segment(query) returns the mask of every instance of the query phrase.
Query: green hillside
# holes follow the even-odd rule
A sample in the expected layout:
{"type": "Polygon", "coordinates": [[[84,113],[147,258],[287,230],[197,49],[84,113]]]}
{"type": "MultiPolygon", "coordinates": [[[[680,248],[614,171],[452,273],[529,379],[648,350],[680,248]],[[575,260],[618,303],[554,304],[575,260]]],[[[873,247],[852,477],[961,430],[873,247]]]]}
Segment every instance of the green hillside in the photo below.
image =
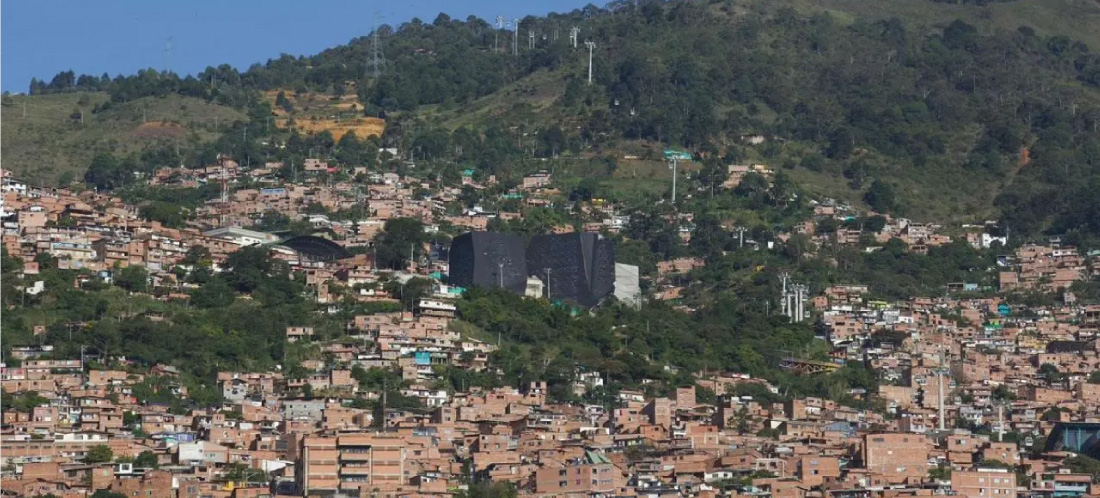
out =
{"type": "Polygon", "coordinates": [[[774,5],[789,5],[804,13],[828,11],[844,22],[851,22],[859,18],[880,18],[899,17],[911,23],[918,23],[926,25],[948,24],[957,18],[989,31],[996,30],[1014,31],[1020,26],[1029,26],[1040,34],[1049,36],[1060,35],[1081,41],[1092,47],[1100,47],[1100,2],[1093,0],[1022,0],[983,2],[984,5],[973,2],[939,2],[899,0],[780,0],[770,3],[774,5]]]}
{"type": "Polygon", "coordinates": [[[513,55],[510,34],[478,18],[454,19],[441,14],[430,23],[418,20],[379,30],[387,59],[383,75],[368,78],[371,37],[361,37],[309,57],[282,56],[241,72],[225,65],[186,78],[149,71],[110,80],[61,72],[53,80],[32,82],[32,108],[49,109],[46,128],[22,126],[19,98],[7,99],[5,125],[17,113],[16,127],[4,127],[4,145],[16,150],[11,168],[54,177],[97,151],[153,147],[165,140],[160,130],[130,141],[140,125],[140,105],[163,102],[155,119],[177,119],[188,146],[254,160],[293,160],[326,149],[339,162],[363,161],[378,144],[398,147],[435,174],[457,174],[463,167],[508,180],[535,169],[552,169],[592,178],[623,198],[665,194],[658,174],[640,180],[622,156],[643,153],[649,161],[669,146],[697,154],[700,169],[694,187],[710,188],[725,164],[760,162],[786,172],[807,191],[859,203],[870,200],[869,208],[929,221],[977,221],[1002,216],[1017,233],[1075,229],[1066,193],[1091,191],[1090,182],[1100,177],[1100,58],[1088,46],[1100,46],[1100,4],[1096,0],[709,0],[614,2],[603,8],[592,7],[522,21],[537,36],[513,55]],[[274,93],[287,92],[286,110],[304,105],[298,96],[386,120],[382,138],[335,136],[324,123],[269,131],[274,93]],[[83,105],[94,108],[96,98],[123,103],[75,125],[69,117],[82,90],[101,91],[83,105]],[[591,85],[588,81],[588,49],[567,43],[569,28],[580,27],[582,39],[596,42],[591,85]],[[216,109],[249,120],[220,135],[210,127],[216,109]],[[273,136],[286,147],[258,144],[260,136],[273,136]],[[199,103],[217,101],[240,112],[199,103]],[[762,143],[748,143],[743,137],[760,135],[762,143]],[[869,192],[877,182],[886,197],[869,192]],[[163,118],[186,106],[177,118],[163,118]]]}
{"type": "Polygon", "coordinates": [[[104,110],[97,110],[111,99],[107,93],[76,92],[38,95],[11,95],[4,98],[0,118],[3,124],[0,140],[4,159],[4,168],[38,183],[53,184],[66,173],[79,180],[95,154],[104,152],[127,154],[157,148],[181,146],[181,156],[192,144],[210,141],[219,136],[219,127],[224,129],[234,121],[244,119],[244,114],[232,108],[208,103],[196,98],[173,95],[162,97],[147,97],[124,103],[110,105],[104,110]],[[83,111],[83,123],[79,113],[83,111]]]}

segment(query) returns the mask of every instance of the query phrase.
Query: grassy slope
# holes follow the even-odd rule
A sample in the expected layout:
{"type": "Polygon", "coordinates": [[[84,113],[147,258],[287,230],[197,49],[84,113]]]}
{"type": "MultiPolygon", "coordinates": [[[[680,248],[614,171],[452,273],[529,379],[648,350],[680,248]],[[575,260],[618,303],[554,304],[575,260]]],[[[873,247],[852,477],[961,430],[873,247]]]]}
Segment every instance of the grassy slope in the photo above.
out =
{"type": "Polygon", "coordinates": [[[231,108],[206,103],[198,99],[176,96],[145,98],[112,107],[96,114],[91,113],[93,106],[108,101],[108,95],[100,93],[70,93],[32,96],[12,95],[0,107],[0,120],[3,124],[0,138],[5,168],[36,183],[54,184],[62,173],[68,171],[80,178],[94,154],[105,152],[128,153],[162,145],[186,144],[215,139],[217,126],[244,118],[243,114],[231,108]],[[84,111],[84,124],[69,117],[77,109],[84,111]]]}

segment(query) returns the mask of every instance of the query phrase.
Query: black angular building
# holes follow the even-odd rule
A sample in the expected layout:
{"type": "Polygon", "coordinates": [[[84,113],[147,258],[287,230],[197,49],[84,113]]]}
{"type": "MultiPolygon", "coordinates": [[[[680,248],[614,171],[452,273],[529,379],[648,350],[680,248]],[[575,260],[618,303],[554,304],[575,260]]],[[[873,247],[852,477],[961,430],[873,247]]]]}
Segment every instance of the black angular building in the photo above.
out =
{"type": "Polygon", "coordinates": [[[504,287],[513,292],[524,293],[527,275],[526,257],[523,239],[519,235],[493,232],[469,232],[453,239],[449,253],[449,280],[452,285],[463,287],[481,286],[486,287],[504,287]]]}
{"type": "Polygon", "coordinates": [[[527,249],[527,273],[541,280],[548,286],[549,299],[573,301],[583,306],[593,306],[614,290],[615,275],[614,248],[613,242],[594,233],[571,233],[533,237],[527,249]]]}

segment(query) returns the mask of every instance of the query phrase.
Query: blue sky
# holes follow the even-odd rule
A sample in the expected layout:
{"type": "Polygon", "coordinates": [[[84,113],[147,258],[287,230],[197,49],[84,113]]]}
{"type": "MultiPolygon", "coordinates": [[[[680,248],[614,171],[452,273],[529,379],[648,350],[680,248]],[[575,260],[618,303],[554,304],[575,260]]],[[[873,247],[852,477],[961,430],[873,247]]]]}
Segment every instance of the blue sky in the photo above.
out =
{"type": "Polygon", "coordinates": [[[0,90],[25,93],[32,76],[49,81],[57,72],[72,69],[78,74],[131,74],[142,68],[164,69],[166,40],[171,36],[170,69],[181,74],[194,73],[226,62],[243,70],[252,64],[285,54],[311,54],[370,32],[376,11],[383,17],[382,23],[396,25],[416,17],[430,23],[440,11],[461,19],[471,14],[493,21],[498,14],[511,17],[569,11],[592,2],[580,0],[471,0],[467,1],[413,0],[392,2],[343,0],[296,1],[284,0],[193,0],[183,1],[139,0],[7,0],[0,3],[0,90]]]}

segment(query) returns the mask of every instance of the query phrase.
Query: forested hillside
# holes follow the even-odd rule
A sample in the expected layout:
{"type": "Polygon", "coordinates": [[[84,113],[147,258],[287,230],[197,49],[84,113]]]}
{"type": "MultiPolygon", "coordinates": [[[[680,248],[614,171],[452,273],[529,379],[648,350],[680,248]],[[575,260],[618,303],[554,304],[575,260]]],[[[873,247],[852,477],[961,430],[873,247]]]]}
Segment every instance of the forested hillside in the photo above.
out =
{"type": "MultiPolygon", "coordinates": [[[[1084,213],[1100,204],[1093,196],[1100,168],[1100,58],[1078,39],[1096,37],[1087,27],[1100,10],[1093,1],[932,2],[875,2],[851,0],[762,2],[728,1],[620,2],[521,21],[518,55],[512,55],[512,33],[475,18],[457,20],[441,15],[430,23],[417,20],[379,30],[387,60],[379,79],[370,77],[370,36],[310,57],[283,56],[240,72],[224,65],[187,78],[150,71],[115,79],[66,73],[31,85],[32,94],[93,90],[109,92],[112,104],[176,94],[240,108],[251,118],[211,145],[193,147],[195,163],[219,151],[250,159],[287,158],[320,148],[339,153],[341,137],[271,130],[267,125],[272,110],[259,91],[341,94],[357,91],[363,114],[387,119],[384,142],[430,163],[457,164],[508,177],[546,165],[530,158],[604,157],[613,164],[625,148],[679,146],[695,152],[705,165],[699,180],[715,182],[722,163],[758,161],[786,169],[808,191],[859,202],[876,179],[897,192],[896,201],[874,207],[921,219],[966,220],[1002,216],[1016,233],[1100,229],[1084,213]],[[593,82],[587,85],[587,40],[595,43],[593,82]],[[290,147],[262,146],[259,139],[279,133],[290,147]],[[569,43],[569,28],[580,27],[578,47],[569,43]],[[758,145],[742,140],[749,135],[764,137],[758,145]],[[528,29],[536,35],[529,49],[528,29]]],[[[615,184],[614,163],[600,181],[615,184]]],[[[361,149],[362,136],[347,145],[361,149]]],[[[431,170],[451,175],[457,168],[431,170]]]]}

